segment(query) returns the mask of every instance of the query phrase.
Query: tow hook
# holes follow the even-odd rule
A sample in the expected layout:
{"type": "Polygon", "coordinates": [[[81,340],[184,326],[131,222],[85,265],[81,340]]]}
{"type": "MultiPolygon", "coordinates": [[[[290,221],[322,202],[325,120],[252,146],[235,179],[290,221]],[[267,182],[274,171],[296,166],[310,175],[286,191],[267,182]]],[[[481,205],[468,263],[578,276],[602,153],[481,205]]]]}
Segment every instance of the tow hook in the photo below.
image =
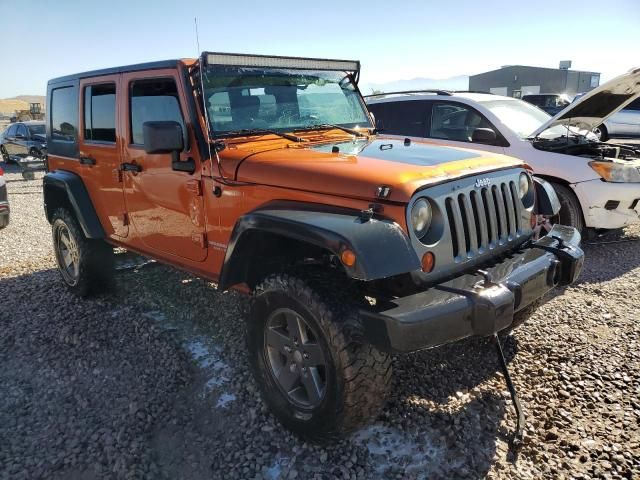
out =
{"type": "Polygon", "coordinates": [[[512,448],[517,449],[522,445],[524,424],[524,415],[514,386],[508,370],[507,365],[499,338],[496,332],[493,337],[502,371],[506,383],[517,414],[517,421],[516,430],[512,439],[511,444],[512,448]]]}

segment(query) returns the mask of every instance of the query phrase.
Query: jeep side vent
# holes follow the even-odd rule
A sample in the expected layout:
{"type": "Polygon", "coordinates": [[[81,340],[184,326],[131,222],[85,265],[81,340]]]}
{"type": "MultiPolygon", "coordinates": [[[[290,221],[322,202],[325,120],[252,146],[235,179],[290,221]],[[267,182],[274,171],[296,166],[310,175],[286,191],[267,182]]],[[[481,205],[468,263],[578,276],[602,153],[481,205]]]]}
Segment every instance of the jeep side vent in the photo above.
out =
{"type": "Polygon", "coordinates": [[[447,197],[445,201],[446,212],[450,230],[453,256],[459,262],[479,255],[517,238],[520,234],[519,223],[522,208],[517,193],[515,182],[510,181],[466,193],[462,193],[454,197],[447,197]]]}

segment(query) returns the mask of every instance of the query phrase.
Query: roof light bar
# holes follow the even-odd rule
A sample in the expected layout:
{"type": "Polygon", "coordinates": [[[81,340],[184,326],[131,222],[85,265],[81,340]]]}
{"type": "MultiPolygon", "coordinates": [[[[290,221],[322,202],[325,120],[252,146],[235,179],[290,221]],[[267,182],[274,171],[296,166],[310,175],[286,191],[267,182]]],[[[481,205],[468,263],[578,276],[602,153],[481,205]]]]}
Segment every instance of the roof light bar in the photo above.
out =
{"type": "Polygon", "coordinates": [[[207,52],[203,52],[203,57],[208,65],[256,67],[298,69],[321,70],[327,70],[353,72],[359,72],[360,66],[360,61],[306,58],[298,57],[268,56],[260,55],[238,54],[207,52]]]}

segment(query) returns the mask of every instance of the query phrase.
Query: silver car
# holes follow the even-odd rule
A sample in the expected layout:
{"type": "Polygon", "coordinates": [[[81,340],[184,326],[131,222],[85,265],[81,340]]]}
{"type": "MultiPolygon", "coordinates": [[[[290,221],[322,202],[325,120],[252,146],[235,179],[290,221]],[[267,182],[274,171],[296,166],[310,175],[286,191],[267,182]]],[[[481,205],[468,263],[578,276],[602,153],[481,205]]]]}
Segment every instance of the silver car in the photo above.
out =
{"type": "MultiPolygon", "coordinates": [[[[593,129],[599,140],[604,142],[613,137],[640,137],[640,99],[637,99],[618,112],[606,119],[604,123],[593,129]]],[[[577,94],[573,101],[575,101],[585,94],[577,94]]]]}

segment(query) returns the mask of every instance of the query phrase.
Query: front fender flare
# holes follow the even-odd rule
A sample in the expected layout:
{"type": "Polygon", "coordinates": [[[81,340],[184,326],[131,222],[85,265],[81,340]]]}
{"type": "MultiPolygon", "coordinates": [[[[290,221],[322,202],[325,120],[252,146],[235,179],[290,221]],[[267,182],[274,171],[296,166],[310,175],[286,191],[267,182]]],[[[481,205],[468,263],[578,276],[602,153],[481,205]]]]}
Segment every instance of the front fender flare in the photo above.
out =
{"type": "Polygon", "coordinates": [[[289,203],[285,206],[267,206],[244,215],[238,219],[231,236],[220,277],[219,289],[223,290],[243,281],[242,274],[247,270],[242,267],[251,261],[251,247],[242,242],[243,237],[252,232],[258,231],[276,235],[306,243],[326,250],[338,256],[346,249],[352,250],[356,256],[356,263],[351,267],[344,266],[348,276],[357,280],[370,281],[410,272],[420,268],[421,264],[406,234],[398,224],[389,219],[379,218],[363,219],[360,212],[346,209],[328,209],[322,205],[294,204],[289,203]]]}
{"type": "Polygon", "coordinates": [[[558,197],[552,185],[548,182],[540,177],[534,176],[535,194],[535,202],[534,213],[541,215],[552,216],[557,215],[561,207],[558,197]]]}

